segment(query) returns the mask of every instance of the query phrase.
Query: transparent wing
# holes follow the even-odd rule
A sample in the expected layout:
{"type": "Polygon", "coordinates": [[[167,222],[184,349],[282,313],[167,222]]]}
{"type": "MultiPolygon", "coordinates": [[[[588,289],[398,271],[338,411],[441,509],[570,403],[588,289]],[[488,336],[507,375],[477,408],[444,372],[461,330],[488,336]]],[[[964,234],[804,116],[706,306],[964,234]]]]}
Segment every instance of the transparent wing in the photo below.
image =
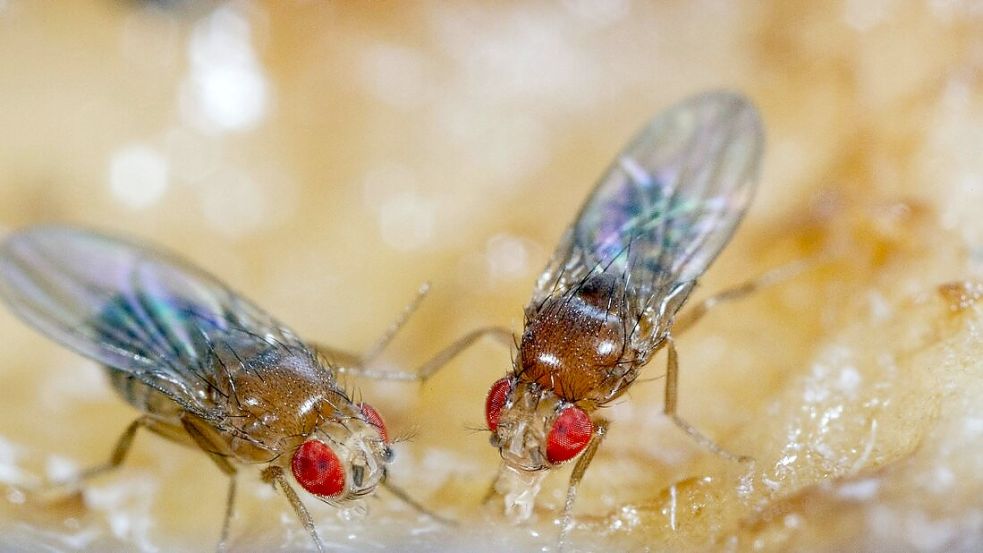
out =
{"type": "Polygon", "coordinates": [[[745,97],[729,92],[713,92],[689,98],[656,116],[623,150],[596,187],[556,251],[552,262],[538,284],[533,302],[540,303],[548,297],[567,293],[588,275],[604,271],[622,279],[626,295],[647,304],[673,296],[673,304],[661,315],[671,317],[680,306],[691,288],[728,241],[751,201],[763,147],[762,127],[757,111],[745,97]]]}
{"type": "Polygon", "coordinates": [[[108,367],[131,374],[173,399],[184,408],[207,418],[215,415],[216,406],[209,402],[210,392],[222,388],[218,368],[235,348],[254,352],[266,347],[307,348],[292,332],[208,274],[165,253],[129,241],[71,227],[46,226],[26,229],[9,236],[0,248],[0,295],[20,317],[56,341],[108,367]]]}

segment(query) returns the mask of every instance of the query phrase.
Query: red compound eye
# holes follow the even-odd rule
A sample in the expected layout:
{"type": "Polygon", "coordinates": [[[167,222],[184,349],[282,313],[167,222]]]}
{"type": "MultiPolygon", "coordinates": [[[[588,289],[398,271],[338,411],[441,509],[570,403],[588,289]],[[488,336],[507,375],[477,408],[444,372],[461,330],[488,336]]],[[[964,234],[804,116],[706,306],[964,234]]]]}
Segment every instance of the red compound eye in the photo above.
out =
{"type": "Polygon", "coordinates": [[[590,440],[593,432],[593,425],[588,415],[581,409],[575,406],[571,406],[562,411],[554,422],[552,427],[547,436],[547,458],[551,464],[561,463],[571,459],[581,452],[590,440]]]}
{"type": "Polygon", "coordinates": [[[360,403],[359,407],[364,417],[368,423],[374,426],[378,429],[383,441],[388,444],[389,442],[389,436],[387,428],[380,414],[370,405],[366,403],[360,403]]]}
{"type": "Polygon", "coordinates": [[[338,495],[344,490],[345,484],[344,471],[337,456],[329,446],[317,440],[310,439],[296,449],[292,459],[292,470],[296,480],[307,491],[315,495],[327,497],[338,495]]]}
{"type": "Polygon", "coordinates": [[[486,421],[489,429],[494,432],[498,426],[502,410],[506,402],[508,394],[511,390],[511,383],[509,378],[504,378],[495,382],[490,389],[486,399],[486,421]]]}

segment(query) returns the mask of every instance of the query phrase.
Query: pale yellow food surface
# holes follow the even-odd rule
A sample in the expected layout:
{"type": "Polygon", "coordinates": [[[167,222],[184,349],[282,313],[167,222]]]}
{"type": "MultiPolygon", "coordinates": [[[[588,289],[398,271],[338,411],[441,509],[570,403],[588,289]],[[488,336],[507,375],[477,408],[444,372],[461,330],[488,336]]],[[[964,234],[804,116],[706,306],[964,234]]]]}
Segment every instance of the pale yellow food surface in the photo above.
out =
{"type": "MultiPolygon", "coordinates": [[[[612,430],[582,485],[572,550],[584,551],[983,551],[983,7],[976,1],[666,2],[574,0],[538,3],[348,1],[176,3],[0,0],[0,231],[48,220],[93,225],[160,242],[209,269],[306,336],[356,351],[368,347],[426,280],[433,292],[384,357],[383,366],[410,368],[467,331],[491,323],[521,328],[521,309],[555,242],[604,168],[624,142],[649,116],[688,94],[719,87],[741,90],[758,104],[767,127],[767,151],[757,199],[731,245],[707,274],[694,300],[795,260],[823,257],[816,267],[743,301],[719,307],[681,339],[681,413],[727,448],[756,458],[753,470],[708,454],[661,416],[663,354],[610,412],[612,430]]],[[[0,319],[0,551],[213,551],[219,536],[225,481],[205,455],[141,434],[125,467],[68,496],[37,498],[18,490],[102,461],[135,413],[114,396],[97,367],[40,336],[3,309],[0,319]]],[[[460,521],[450,529],[416,516],[383,492],[368,501],[368,516],[309,503],[330,551],[546,551],[554,547],[556,513],[570,469],[549,476],[533,520],[524,526],[508,525],[497,508],[478,505],[499,461],[482,428],[486,388],[510,367],[509,351],[481,342],[426,385],[354,383],[400,437],[392,478],[428,506],[460,521]]],[[[229,548],[234,551],[310,550],[313,546],[283,501],[249,471],[245,475],[229,548]]]]}

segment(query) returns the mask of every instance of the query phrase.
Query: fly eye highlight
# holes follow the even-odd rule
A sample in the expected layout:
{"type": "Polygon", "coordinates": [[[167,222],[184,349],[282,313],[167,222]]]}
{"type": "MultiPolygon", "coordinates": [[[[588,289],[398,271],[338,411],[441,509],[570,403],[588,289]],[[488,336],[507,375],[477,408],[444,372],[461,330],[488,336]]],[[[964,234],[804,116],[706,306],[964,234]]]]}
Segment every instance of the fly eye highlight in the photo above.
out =
{"type": "Polygon", "coordinates": [[[590,441],[594,430],[593,424],[586,412],[575,406],[571,406],[560,412],[548,434],[546,450],[548,461],[552,464],[557,464],[571,459],[580,453],[590,441]]]}
{"type": "Polygon", "coordinates": [[[384,443],[389,444],[390,440],[387,428],[380,414],[372,406],[367,403],[361,403],[359,406],[361,412],[366,421],[377,428],[384,443]]]}
{"type": "Polygon", "coordinates": [[[500,420],[501,414],[512,386],[509,378],[503,378],[493,383],[489,391],[486,399],[485,412],[487,425],[490,431],[496,431],[500,420]]]}
{"type": "Polygon", "coordinates": [[[331,448],[322,442],[313,439],[305,442],[296,449],[293,456],[291,466],[295,479],[304,489],[313,494],[324,497],[332,497],[340,494],[345,489],[345,475],[340,460],[331,448]]]}

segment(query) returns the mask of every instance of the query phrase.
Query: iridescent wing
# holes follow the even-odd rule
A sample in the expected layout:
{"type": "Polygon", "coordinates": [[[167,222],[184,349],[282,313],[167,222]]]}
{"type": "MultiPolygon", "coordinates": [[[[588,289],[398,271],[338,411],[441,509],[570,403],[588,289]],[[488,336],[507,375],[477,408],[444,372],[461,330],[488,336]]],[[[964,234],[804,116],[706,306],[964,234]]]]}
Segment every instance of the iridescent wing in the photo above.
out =
{"type": "Polygon", "coordinates": [[[203,271],[165,253],[126,240],[71,227],[45,226],[26,229],[9,236],[0,248],[0,295],[21,318],[58,342],[110,368],[127,373],[168,396],[184,408],[209,420],[221,416],[221,407],[208,399],[226,388],[217,367],[242,351],[256,352],[271,348],[290,348],[297,352],[308,349],[289,329],[203,271]]]}
{"type": "Polygon", "coordinates": [[[537,286],[530,308],[550,297],[566,294],[591,274],[608,273],[617,276],[628,300],[637,299],[639,313],[653,307],[661,319],[672,319],[693,286],[729,240],[751,200],[763,148],[762,124],[756,110],[745,97],[729,92],[713,92],[689,98],[656,116],[623,150],[596,187],[556,251],[554,257],[537,286]]]}

